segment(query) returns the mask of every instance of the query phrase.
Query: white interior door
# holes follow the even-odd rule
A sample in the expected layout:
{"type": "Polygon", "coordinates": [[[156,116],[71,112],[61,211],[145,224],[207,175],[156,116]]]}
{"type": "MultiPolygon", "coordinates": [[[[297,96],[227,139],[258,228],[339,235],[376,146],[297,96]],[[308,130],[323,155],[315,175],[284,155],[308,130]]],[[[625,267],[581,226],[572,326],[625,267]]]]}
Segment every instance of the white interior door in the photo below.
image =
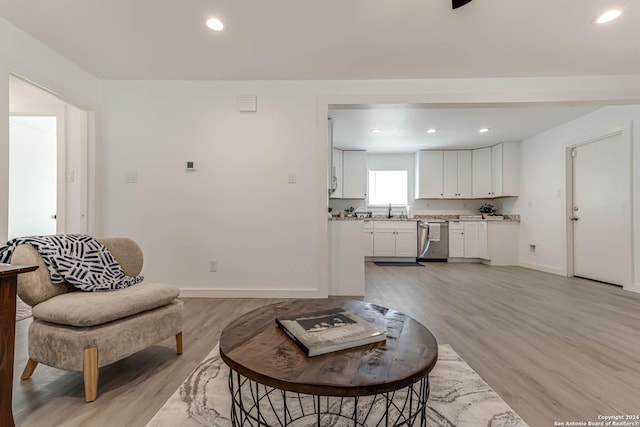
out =
{"type": "Polygon", "coordinates": [[[573,275],[619,285],[630,284],[632,267],[631,252],[630,175],[630,148],[621,131],[594,141],[575,147],[572,154],[573,184],[573,204],[572,208],[573,238],[573,275]]]}
{"type": "Polygon", "coordinates": [[[56,114],[10,114],[10,149],[8,238],[32,235],[49,235],[63,232],[64,224],[64,139],[58,139],[63,133],[56,114]]]}

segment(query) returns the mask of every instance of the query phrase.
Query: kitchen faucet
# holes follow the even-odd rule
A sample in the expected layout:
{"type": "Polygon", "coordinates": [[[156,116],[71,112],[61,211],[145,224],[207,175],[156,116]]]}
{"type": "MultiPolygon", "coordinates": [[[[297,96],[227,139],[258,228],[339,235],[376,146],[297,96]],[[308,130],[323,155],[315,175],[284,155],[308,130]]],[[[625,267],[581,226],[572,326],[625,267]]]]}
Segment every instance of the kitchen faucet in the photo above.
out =
{"type": "Polygon", "coordinates": [[[392,219],[391,210],[392,212],[391,203],[389,203],[388,216],[389,220],[391,217],[392,219]]]}

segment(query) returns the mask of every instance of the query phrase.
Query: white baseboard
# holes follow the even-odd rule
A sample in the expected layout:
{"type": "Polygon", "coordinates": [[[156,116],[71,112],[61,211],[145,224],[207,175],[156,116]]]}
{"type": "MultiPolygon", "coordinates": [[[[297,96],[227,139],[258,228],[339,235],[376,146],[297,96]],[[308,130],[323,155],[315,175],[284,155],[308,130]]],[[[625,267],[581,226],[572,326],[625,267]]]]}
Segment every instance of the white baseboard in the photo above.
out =
{"type": "Polygon", "coordinates": [[[221,288],[213,289],[191,288],[181,288],[179,297],[182,298],[327,298],[327,291],[321,291],[317,289],[310,290],[290,289],[228,289],[221,288]]]}
{"type": "Polygon", "coordinates": [[[549,273],[562,276],[566,276],[565,272],[558,268],[544,265],[526,262],[520,261],[519,265],[523,267],[532,269],[549,273]]]}
{"type": "Polygon", "coordinates": [[[626,291],[637,293],[640,293],[640,284],[639,284],[635,283],[637,284],[627,285],[629,286],[625,286],[622,288],[626,291]]]}

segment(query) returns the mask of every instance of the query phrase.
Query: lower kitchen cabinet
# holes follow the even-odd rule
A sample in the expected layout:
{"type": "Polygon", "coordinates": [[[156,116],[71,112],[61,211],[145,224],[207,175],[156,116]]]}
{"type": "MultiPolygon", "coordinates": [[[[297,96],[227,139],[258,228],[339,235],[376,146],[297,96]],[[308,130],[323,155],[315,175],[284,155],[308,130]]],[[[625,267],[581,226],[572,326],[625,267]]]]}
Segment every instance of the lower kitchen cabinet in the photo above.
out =
{"type": "Polygon", "coordinates": [[[417,223],[414,221],[374,221],[373,255],[376,257],[411,257],[415,258],[417,255],[417,223]]]}
{"type": "Polygon", "coordinates": [[[450,258],[487,258],[488,254],[487,221],[457,221],[449,223],[449,254],[450,258]]]}
{"type": "Polygon", "coordinates": [[[463,258],[464,256],[465,245],[464,242],[464,226],[462,222],[449,222],[449,258],[463,258]]]}

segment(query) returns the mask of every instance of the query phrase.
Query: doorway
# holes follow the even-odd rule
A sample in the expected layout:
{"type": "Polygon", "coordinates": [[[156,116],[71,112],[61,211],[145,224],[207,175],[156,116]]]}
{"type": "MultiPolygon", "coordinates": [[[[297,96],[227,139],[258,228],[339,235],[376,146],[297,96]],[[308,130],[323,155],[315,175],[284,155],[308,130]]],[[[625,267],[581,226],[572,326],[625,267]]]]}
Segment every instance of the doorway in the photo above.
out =
{"type": "Polygon", "coordinates": [[[93,219],[94,157],[94,113],[71,103],[35,84],[14,75],[9,75],[10,112],[9,169],[6,173],[9,182],[7,198],[8,206],[6,221],[7,238],[27,235],[72,233],[91,234],[93,230],[93,219]],[[45,130],[41,125],[43,121],[50,120],[55,117],[55,146],[37,147],[26,144],[15,145],[14,137],[21,138],[41,136],[45,130]],[[23,224],[19,226],[18,221],[27,222],[27,217],[17,212],[27,212],[32,216],[36,211],[41,221],[38,226],[23,224]],[[36,188],[28,189],[26,183],[38,181],[36,188]],[[46,187],[48,195],[46,201],[43,195],[46,187]],[[42,175],[43,169],[49,171],[49,175],[42,175]],[[44,222],[48,222],[48,228],[42,228],[44,222]],[[24,197],[33,193],[37,197],[24,197]],[[15,157],[22,153],[22,160],[15,157]],[[55,169],[55,176],[50,173],[55,169]]]}
{"type": "Polygon", "coordinates": [[[630,285],[632,278],[631,173],[631,147],[629,133],[623,129],[596,137],[568,148],[567,153],[568,176],[569,180],[568,190],[568,268],[569,276],[575,276],[621,286],[630,285]]]}
{"type": "Polygon", "coordinates": [[[10,118],[10,145],[8,238],[32,235],[46,235],[64,232],[64,216],[61,209],[64,205],[64,191],[58,192],[59,174],[64,171],[64,156],[59,156],[59,151],[64,152],[64,132],[60,117],[55,114],[25,114],[11,113],[10,118]]]}

